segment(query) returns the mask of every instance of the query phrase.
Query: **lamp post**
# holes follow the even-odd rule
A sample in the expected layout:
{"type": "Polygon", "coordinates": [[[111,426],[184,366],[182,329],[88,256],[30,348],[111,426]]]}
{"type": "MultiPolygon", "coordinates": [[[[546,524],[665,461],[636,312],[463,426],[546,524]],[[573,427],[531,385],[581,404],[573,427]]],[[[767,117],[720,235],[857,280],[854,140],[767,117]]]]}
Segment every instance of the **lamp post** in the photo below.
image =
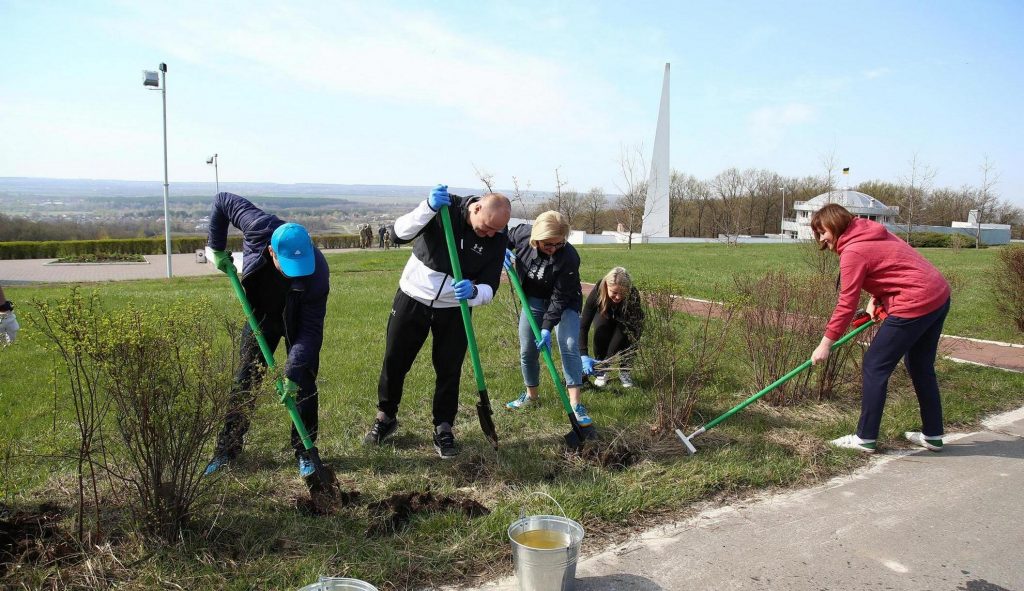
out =
{"type": "Polygon", "coordinates": [[[783,229],[785,218],[785,199],[786,187],[784,186],[779,187],[782,191],[782,199],[780,219],[780,237],[783,241],[785,238],[784,229],[783,229]]]}
{"type": "Polygon", "coordinates": [[[215,169],[216,192],[219,194],[219,183],[218,160],[218,155],[216,153],[205,162],[209,165],[213,165],[215,169]]]}
{"type": "Polygon", "coordinates": [[[163,111],[163,149],[164,171],[163,198],[165,226],[166,278],[172,278],[172,267],[170,225],[168,205],[168,170],[167,147],[166,90],[166,79],[167,66],[164,62],[159,64],[159,79],[156,71],[144,71],[143,87],[152,87],[151,90],[160,90],[162,95],[163,111]]]}

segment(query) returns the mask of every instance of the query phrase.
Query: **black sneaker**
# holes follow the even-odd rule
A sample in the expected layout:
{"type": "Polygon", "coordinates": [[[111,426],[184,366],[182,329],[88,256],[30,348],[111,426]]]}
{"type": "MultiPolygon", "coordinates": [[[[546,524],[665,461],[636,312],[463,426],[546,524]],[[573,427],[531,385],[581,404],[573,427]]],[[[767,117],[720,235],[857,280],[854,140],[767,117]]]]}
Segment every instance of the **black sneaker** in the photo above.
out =
{"type": "Polygon", "coordinates": [[[367,445],[380,445],[388,438],[394,434],[400,424],[397,418],[389,421],[382,420],[378,416],[375,420],[369,432],[364,437],[363,442],[367,445]]]}
{"type": "Polygon", "coordinates": [[[443,430],[435,433],[433,437],[434,447],[438,454],[443,459],[450,459],[456,457],[458,453],[456,446],[454,434],[448,430],[443,430]]]}

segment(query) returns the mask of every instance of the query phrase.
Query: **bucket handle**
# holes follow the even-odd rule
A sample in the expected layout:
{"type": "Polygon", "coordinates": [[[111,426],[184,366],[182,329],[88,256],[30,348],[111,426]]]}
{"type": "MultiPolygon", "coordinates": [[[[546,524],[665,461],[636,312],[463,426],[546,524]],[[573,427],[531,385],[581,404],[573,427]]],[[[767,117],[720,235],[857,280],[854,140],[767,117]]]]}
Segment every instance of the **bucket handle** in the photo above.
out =
{"type": "MultiPolygon", "coordinates": [[[[546,497],[554,503],[558,508],[565,519],[569,519],[568,518],[562,507],[554,497],[547,493],[540,491],[532,491],[529,496],[541,496],[546,497]]],[[[521,506],[520,509],[520,519],[525,518],[525,507],[521,506]]]]}

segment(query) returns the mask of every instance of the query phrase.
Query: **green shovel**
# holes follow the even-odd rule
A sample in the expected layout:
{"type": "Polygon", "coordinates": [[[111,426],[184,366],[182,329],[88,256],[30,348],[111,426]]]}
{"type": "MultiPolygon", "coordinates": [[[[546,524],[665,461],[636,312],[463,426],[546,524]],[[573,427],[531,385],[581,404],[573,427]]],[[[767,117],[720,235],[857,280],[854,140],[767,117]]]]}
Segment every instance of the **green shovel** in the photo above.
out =
{"type": "MultiPolygon", "coordinates": [[[[493,447],[497,450],[498,438],[492,416],[493,412],[490,403],[484,376],[480,363],[477,345],[468,304],[465,300],[460,300],[460,309],[467,337],[467,341],[479,395],[479,400],[476,406],[479,421],[482,431],[493,447]]],[[[440,210],[447,246],[452,268],[452,272],[455,282],[462,281],[462,275],[448,205],[443,205],[440,210]]]]}
{"type": "MultiPolygon", "coordinates": [[[[326,488],[330,486],[330,477],[324,468],[317,448],[313,443],[306,429],[297,409],[294,393],[286,390],[282,379],[278,378],[275,385],[280,401],[286,408],[308,456],[313,465],[315,470],[314,474],[306,477],[306,484],[312,489],[320,487],[326,488]]],[[[231,283],[238,300],[241,304],[254,337],[255,337],[270,371],[275,370],[275,363],[274,356],[262,332],[253,312],[240,281],[233,263],[227,266],[226,273],[231,283]]]]}
{"type": "MultiPolygon", "coordinates": [[[[593,426],[584,427],[579,424],[569,399],[568,394],[554,364],[549,347],[542,347],[541,352],[572,427],[572,431],[563,437],[566,444],[570,449],[579,449],[588,438],[594,436],[595,432],[593,426]]],[[[541,337],[541,331],[534,318],[526,296],[517,275],[511,264],[506,263],[505,270],[508,278],[520,300],[523,312],[528,319],[535,339],[539,341],[541,337]]]]}

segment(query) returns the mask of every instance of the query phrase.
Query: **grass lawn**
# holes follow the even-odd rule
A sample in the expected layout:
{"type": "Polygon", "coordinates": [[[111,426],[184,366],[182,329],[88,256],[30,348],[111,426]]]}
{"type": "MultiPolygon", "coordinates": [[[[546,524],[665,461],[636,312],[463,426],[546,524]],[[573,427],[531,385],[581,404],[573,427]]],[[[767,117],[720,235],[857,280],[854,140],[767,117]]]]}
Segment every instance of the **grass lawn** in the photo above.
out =
{"type": "MultiPolygon", "coordinates": [[[[732,497],[768,487],[809,484],[865,463],[863,456],[827,448],[826,439],[854,431],[860,395],[849,387],[837,400],[778,409],[756,403],[696,441],[700,453],[689,458],[675,439],[651,440],[647,435],[653,407],[650,376],[639,374],[638,389],[587,391],[583,394],[607,445],[615,440],[634,451],[634,463],[624,468],[605,467],[594,457],[567,457],[559,444],[569,425],[543,371],[540,407],[510,413],[502,407],[522,390],[511,293],[503,287],[496,302],[473,313],[501,444],[497,453],[488,446],[477,425],[471,364],[465,363],[457,431],[462,452],[456,460],[441,461],[432,449],[430,408],[433,383],[429,354],[421,354],[408,378],[400,415],[402,423],[394,443],[370,450],[360,443],[374,416],[385,324],[408,248],[397,251],[330,255],[331,293],[320,373],[321,453],[349,489],[360,491],[360,501],[329,516],[306,516],[295,507],[305,492],[287,444],[288,417],[271,399],[260,404],[242,458],[216,484],[186,538],[169,547],[147,547],[128,534],[113,538],[114,561],[101,550],[87,551],[92,560],[21,567],[7,576],[9,586],[60,588],[97,580],[125,589],[295,589],[325,574],[363,578],[384,589],[423,588],[509,573],[511,564],[506,528],[520,514],[558,512],[530,494],[535,490],[551,494],[588,531],[583,551],[593,551],[640,526],[682,515],[697,502],[732,497]],[[476,500],[492,511],[489,515],[470,519],[458,512],[416,514],[406,528],[394,534],[366,536],[374,521],[366,506],[400,491],[424,491],[476,500]]],[[[72,410],[54,402],[51,380],[54,361],[32,335],[29,300],[64,297],[67,286],[6,287],[24,325],[17,345],[0,351],[0,450],[12,454],[0,466],[0,488],[5,503],[18,508],[49,499],[72,508],[74,465],[54,458],[75,448],[72,410]]],[[[683,245],[582,249],[584,281],[595,281],[616,262],[632,269],[641,281],[672,281],[688,296],[728,298],[733,274],[801,264],[799,252],[784,246],[683,245]]],[[[984,414],[1019,407],[1024,397],[1024,375],[941,361],[938,367],[949,430],[971,428],[984,414]]],[[[119,306],[130,300],[150,307],[211,297],[215,310],[196,308],[199,315],[241,314],[225,277],[96,284],[104,305],[119,306]]],[[[750,395],[749,373],[739,335],[734,335],[717,376],[699,397],[694,424],[708,421],[750,395]]],[[[983,281],[966,282],[960,301],[976,301],[971,314],[955,306],[945,332],[1019,341],[990,310],[983,281]]],[[[882,427],[881,446],[902,447],[901,432],[918,426],[916,401],[907,379],[897,371],[882,427]]],[[[992,250],[925,253],[943,267],[981,278],[995,259],[992,250]]]]}

